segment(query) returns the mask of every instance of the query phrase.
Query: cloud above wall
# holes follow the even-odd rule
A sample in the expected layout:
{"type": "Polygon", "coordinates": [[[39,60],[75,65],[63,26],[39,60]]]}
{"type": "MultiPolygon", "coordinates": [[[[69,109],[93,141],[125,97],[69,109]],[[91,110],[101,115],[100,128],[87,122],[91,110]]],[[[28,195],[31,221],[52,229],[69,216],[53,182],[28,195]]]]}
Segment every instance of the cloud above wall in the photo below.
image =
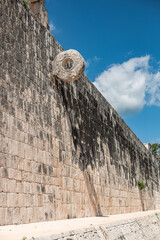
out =
{"type": "Polygon", "coordinates": [[[148,105],[153,105],[160,106],[160,72],[154,73],[150,71],[151,67],[149,63],[151,57],[149,55],[141,57],[133,58],[121,64],[115,64],[111,65],[108,69],[101,73],[95,80],[94,84],[103,95],[111,104],[118,112],[123,117],[133,114],[139,111],[143,108],[145,104],[148,105]]]}
{"type": "Polygon", "coordinates": [[[54,32],[56,28],[53,22],[51,20],[49,23],[50,28],[50,32],[54,32]]]}

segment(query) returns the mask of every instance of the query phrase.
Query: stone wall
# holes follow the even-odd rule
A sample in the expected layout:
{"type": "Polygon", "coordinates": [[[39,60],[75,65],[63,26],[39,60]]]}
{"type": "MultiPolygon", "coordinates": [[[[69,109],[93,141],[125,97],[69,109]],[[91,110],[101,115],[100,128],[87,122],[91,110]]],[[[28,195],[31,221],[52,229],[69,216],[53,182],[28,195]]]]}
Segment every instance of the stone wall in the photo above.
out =
{"type": "Polygon", "coordinates": [[[0,46],[0,221],[1,225],[25,223],[79,217],[84,217],[137,211],[160,208],[159,179],[158,163],[135,135],[110,105],[103,97],[85,75],[73,83],[64,83],[53,78],[52,60],[63,49],[55,39],[41,23],[31,11],[23,6],[22,1],[0,0],[0,33],[1,37],[0,46]],[[141,179],[147,187],[140,192],[136,183],[141,179]]]}

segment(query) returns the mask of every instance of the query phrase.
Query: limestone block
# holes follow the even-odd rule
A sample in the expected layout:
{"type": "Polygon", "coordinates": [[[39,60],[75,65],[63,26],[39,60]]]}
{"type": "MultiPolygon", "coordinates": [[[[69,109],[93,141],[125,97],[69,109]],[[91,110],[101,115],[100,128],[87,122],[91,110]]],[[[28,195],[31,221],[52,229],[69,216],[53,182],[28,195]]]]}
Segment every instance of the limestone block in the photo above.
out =
{"type": "Polygon", "coordinates": [[[63,169],[62,173],[64,177],[69,177],[70,175],[70,167],[66,165],[63,165],[63,169]]]}
{"type": "Polygon", "coordinates": [[[5,182],[5,190],[6,192],[15,193],[16,191],[16,180],[6,179],[5,182]]]}
{"type": "Polygon", "coordinates": [[[32,211],[33,219],[33,220],[31,221],[36,222],[38,218],[38,208],[36,207],[34,207],[32,211]]]}
{"type": "Polygon", "coordinates": [[[61,199],[61,196],[62,192],[60,188],[59,187],[55,187],[55,198],[57,199],[61,199]]]}
{"type": "Polygon", "coordinates": [[[6,207],[7,205],[7,193],[0,192],[0,207],[6,207]]]}
{"type": "Polygon", "coordinates": [[[20,208],[14,208],[13,212],[14,220],[15,224],[19,224],[20,222],[20,208]]]}
{"type": "Polygon", "coordinates": [[[55,202],[56,216],[57,221],[58,220],[63,219],[63,213],[64,215],[63,209],[63,205],[61,201],[60,200],[56,200],[55,202]]]}
{"type": "MultiPolygon", "coordinates": [[[[27,221],[27,208],[25,207],[21,207],[20,210],[20,223],[23,223],[27,221]]],[[[38,218],[37,217],[37,219],[38,219],[38,218]]]]}
{"type": "Polygon", "coordinates": [[[14,208],[5,208],[5,221],[7,225],[12,225],[13,223],[13,216],[14,208]]]}
{"type": "Polygon", "coordinates": [[[18,156],[18,142],[17,141],[12,139],[8,139],[8,150],[9,154],[13,155],[18,156]]]}
{"type": "Polygon", "coordinates": [[[1,227],[3,225],[5,225],[5,212],[6,214],[5,208],[0,208],[0,223],[1,227]]]}
{"type": "Polygon", "coordinates": [[[7,196],[7,207],[15,207],[15,198],[16,194],[14,193],[8,193],[7,196]]]}
{"type": "Polygon", "coordinates": [[[3,167],[8,167],[8,162],[7,164],[6,157],[7,155],[3,153],[0,153],[0,166],[3,167]]]}
{"type": "Polygon", "coordinates": [[[30,183],[28,182],[24,182],[24,193],[30,193],[30,183]]]}
{"type": "Polygon", "coordinates": [[[15,170],[14,175],[14,179],[15,179],[19,181],[22,179],[21,175],[21,171],[17,170],[15,170]]]}
{"type": "Polygon", "coordinates": [[[5,186],[6,180],[5,178],[0,178],[0,192],[5,192],[6,190],[5,186]]]}
{"type": "MultiPolygon", "coordinates": [[[[30,182],[32,181],[33,177],[32,173],[28,172],[22,171],[22,177],[23,181],[30,182]]],[[[25,184],[26,184],[26,183],[25,182],[25,184]]]]}
{"type": "Polygon", "coordinates": [[[38,197],[38,206],[41,207],[43,206],[43,196],[39,194],[38,197]]]}
{"type": "Polygon", "coordinates": [[[24,158],[25,156],[24,147],[24,143],[20,142],[18,142],[18,155],[20,158],[24,158]]]}

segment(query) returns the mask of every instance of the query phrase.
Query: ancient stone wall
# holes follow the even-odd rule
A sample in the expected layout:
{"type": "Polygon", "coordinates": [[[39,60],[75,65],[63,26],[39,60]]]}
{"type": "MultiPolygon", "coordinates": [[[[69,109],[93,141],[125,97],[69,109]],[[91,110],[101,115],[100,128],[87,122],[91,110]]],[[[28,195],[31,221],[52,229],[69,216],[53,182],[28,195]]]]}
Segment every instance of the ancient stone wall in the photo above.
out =
{"type": "Polygon", "coordinates": [[[53,78],[52,62],[56,55],[63,50],[52,34],[44,27],[31,10],[23,6],[22,1],[0,0],[0,34],[1,38],[0,45],[0,221],[1,225],[26,223],[78,217],[82,217],[138,211],[160,208],[159,180],[158,163],[135,135],[84,74],[79,80],[72,83],[65,83],[53,78]],[[141,191],[138,188],[137,181],[143,181],[147,187],[141,191]]]}

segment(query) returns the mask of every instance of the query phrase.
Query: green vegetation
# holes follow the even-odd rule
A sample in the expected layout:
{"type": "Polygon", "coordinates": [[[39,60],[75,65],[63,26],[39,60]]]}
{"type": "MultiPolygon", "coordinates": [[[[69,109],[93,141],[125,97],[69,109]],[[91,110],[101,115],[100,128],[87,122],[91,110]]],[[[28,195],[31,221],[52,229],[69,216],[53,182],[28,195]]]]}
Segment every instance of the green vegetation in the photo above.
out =
{"type": "MultiPolygon", "coordinates": [[[[23,237],[22,240],[27,240],[27,237],[23,237]]],[[[33,238],[32,236],[32,240],[35,240],[34,236],[33,238]]]]}
{"type": "Polygon", "coordinates": [[[145,183],[144,185],[143,181],[138,181],[138,186],[140,190],[144,189],[145,187],[145,183]]]}
{"type": "Polygon", "coordinates": [[[27,1],[23,0],[23,5],[24,7],[28,7],[29,5],[29,3],[27,1]]]}
{"type": "Polygon", "coordinates": [[[155,143],[151,145],[152,153],[155,157],[157,154],[160,154],[160,144],[156,143],[155,143]]]}

